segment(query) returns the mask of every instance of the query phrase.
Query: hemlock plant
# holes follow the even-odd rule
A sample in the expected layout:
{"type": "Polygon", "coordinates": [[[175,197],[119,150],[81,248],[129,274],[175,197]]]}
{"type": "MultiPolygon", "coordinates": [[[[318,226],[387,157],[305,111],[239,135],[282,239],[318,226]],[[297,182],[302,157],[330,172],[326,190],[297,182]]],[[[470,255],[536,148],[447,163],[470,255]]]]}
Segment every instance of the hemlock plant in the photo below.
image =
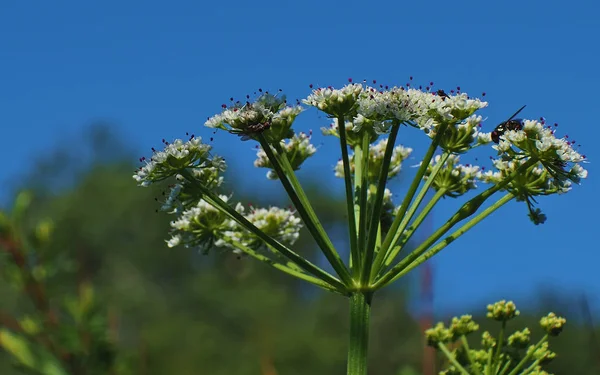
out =
{"type": "Polygon", "coordinates": [[[351,82],[338,90],[331,87],[314,89],[302,103],[320,110],[333,120],[331,127],[322,129],[323,134],[338,138],[342,158],[335,168],[334,175],[344,179],[348,221],[350,254],[348,262],[344,261],[323,228],[295,173],[304,162],[317,152],[309,135],[293,129],[294,120],[306,109],[299,103],[289,106],[284,96],[261,91],[255,101],[233,101],[205,122],[205,126],[237,135],[242,141],[251,140],[260,144],[254,166],[268,169],[267,178],[280,181],[293,203],[295,210],[277,208],[249,208],[231,201],[231,197],[217,193],[223,180],[221,173],[227,168],[224,159],[211,153],[211,147],[197,137],[165,144],[164,149],[153,154],[133,176],[141,187],[167,179],[174,179],[170,194],[162,208],[175,216],[169,246],[184,245],[206,253],[213,248],[227,249],[254,258],[290,275],[349,298],[350,304],[350,332],[347,374],[358,375],[367,374],[367,350],[371,301],[376,291],[389,285],[433,256],[502,206],[513,200],[526,202],[532,222],[539,224],[545,222],[545,215],[533,206],[537,196],[565,193],[587,176],[587,171],[579,164],[586,160],[567,138],[560,138],[541,120],[521,120],[496,131],[493,144],[491,132],[481,132],[482,117],[476,113],[489,104],[459,91],[448,95],[441,90],[435,92],[407,87],[375,87],[351,82]],[[412,149],[395,143],[400,131],[419,130],[432,141],[400,206],[393,203],[387,181],[400,173],[402,161],[408,157],[412,149]],[[400,255],[413,235],[437,203],[444,197],[458,198],[477,188],[478,182],[490,186],[466,201],[461,208],[407,255],[400,255]],[[306,227],[335,272],[331,274],[309,261],[292,248],[302,225],[306,227]],[[485,171],[476,165],[460,164],[460,155],[478,147],[491,147],[498,152],[493,161],[493,170],[485,171]]]}

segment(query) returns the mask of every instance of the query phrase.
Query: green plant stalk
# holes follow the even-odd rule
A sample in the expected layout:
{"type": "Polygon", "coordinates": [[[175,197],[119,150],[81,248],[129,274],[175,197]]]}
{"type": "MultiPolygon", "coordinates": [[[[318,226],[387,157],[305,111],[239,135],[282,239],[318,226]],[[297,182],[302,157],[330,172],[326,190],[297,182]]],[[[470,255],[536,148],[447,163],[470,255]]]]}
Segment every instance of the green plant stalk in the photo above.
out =
{"type": "Polygon", "coordinates": [[[368,132],[362,131],[362,145],[355,147],[355,158],[356,168],[355,172],[358,178],[355,177],[355,192],[358,196],[358,205],[355,205],[355,213],[359,213],[358,248],[359,252],[358,257],[360,260],[360,279],[359,286],[367,286],[363,279],[367,269],[370,269],[370,262],[367,264],[367,254],[371,252],[367,248],[368,213],[369,213],[368,195],[369,183],[368,179],[369,165],[369,152],[370,136],[368,132]]]}
{"type": "Polygon", "coordinates": [[[509,192],[492,205],[473,218],[442,241],[430,249],[426,250],[458,222],[464,219],[464,217],[456,217],[458,213],[453,216],[454,217],[441,227],[424,242],[377,281],[372,287],[376,289],[381,288],[393,282],[433,256],[485,218],[497,209],[515,197],[509,192]]]}
{"type": "Polygon", "coordinates": [[[549,335],[545,334],[535,346],[533,350],[531,351],[524,357],[521,360],[517,365],[508,375],[516,375],[531,358],[533,354],[542,344],[548,340],[549,335]]]}
{"type": "MultiPolygon", "coordinates": [[[[516,177],[538,162],[537,160],[530,159],[514,171],[502,181],[476,196],[463,205],[451,218],[416,249],[384,275],[375,282],[373,288],[379,288],[398,278],[400,273],[405,274],[404,269],[418,257],[419,257],[434,243],[457,223],[474,214],[483,203],[492,195],[506,186],[516,177]]],[[[424,261],[439,251],[455,238],[449,236],[446,240],[442,242],[442,247],[434,252],[429,251],[429,256],[425,256],[424,261]]],[[[490,213],[494,210],[498,208],[498,201],[490,207],[492,211],[486,210],[487,214],[483,216],[469,226],[462,227],[468,229],[490,213]]],[[[464,231],[458,235],[462,235],[464,231]]],[[[410,269],[414,268],[414,264],[410,269]]],[[[458,230],[455,234],[460,232],[458,230]]]]}
{"type": "Polygon", "coordinates": [[[502,349],[506,327],[506,321],[502,321],[502,323],[497,342],[499,342],[498,343],[494,357],[493,361],[495,362],[499,362],[500,360],[500,354],[502,349]]]}
{"type": "Polygon", "coordinates": [[[470,375],[466,370],[456,359],[444,344],[440,342],[438,345],[439,348],[453,365],[464,375],[470,375]]]}
{"type": "Polygon", "coordinates": [[[527,375],[534,371],[536,367],[540,364],[541,360],[539,359],[537,360],[536,360],[522,372],[518,375],[527,375]]]}
{"type": "Polygon", "coordinates": [[[489,348],[488,350],[487,363],[485,369],[485,375],[492,375],[492,362],[493,352],[493,348],[489,348]]]}
{"type": "Polygon", "coordinates": [[[238,224],[264,241],[274,249],[287,258],[309,273],[331,285],[339,290],[346,290],[345,285],[332,275],[318,267],[294,252],[273,238],[262,231],[249,221],[232,207],[221,199],[213,192],[205,187],[193,178],[190,172],[186,170],[181,170],[180,174],[193,184],[203,194],[202,198],[212,205],[226,214],[238,224]]]}
{"type": "Polygon", "coordinates": [[[373,273],[377,273],[390,248],[394,237],[408,208],[408,206],[412,200],[431,160],[448,125],[446,122],[440,126],[439,131],[430,145],[421,165],[414,178],[395,218],[385,238],[378,254],[375,260],[375,265],[378,265],[373,273]]]}
{"type": "Polygon", "coordinates": [[[501,370],[496,374],[498,375],[504,375],[509,368],[512,361],[511,359],[508,359],[505,363],[501,370]]]}
{"type": "Polygon", "coordinates": [[[368,348],[371,304],[372,298],[372,293],[357,291],[350,296],[350,332],[348,352],[347,375],[366,375],[368,364],[368,348]]]}
{"type": "Polygon", "coordinates": [[[406,231],[404,235],[399,239],[398,246],[402,247],[409,241],[418,228],[422,223],[434,207],[439,201],[445,195],[447,191],[446,189],[439,189],[435,194],[420,213],[414,221],[406,231]]]}
{"type": "Polygon", "coordinates": [[[259,139],[261,144],[280,180],[307,228],[334,269],[342,281],[346,285],[352,285],[352,281],[349,272],[322,226],[302,188],[298,181],[281,145],[277,143],[273,146],[277,152],[277,156],[273,151],[263,135],[259,133],[259,139]]]}
{"type": "Polygon", "coordinates": [[[461,341],[463,345],[467,355],[467,357],[475,374],[476,375],[481,375],[481,373],[477,367],[474,361],[470,352],[470,348],[468,344],[468,341],[465,335],[461,335],[461,341]]]}
{"type": "MultiPolygon", "coordinates": [[[[398,242],[416,211],[424,198],[435,178],[443,166],[450,154],[446,152],[444,152],[441,157],[440,161],[433,169],[431,174],[427,179],[403,219],[398,230],[394,236],[392,242],[392,246],[398,242]]],[[[388,252],[384,261],[384,267],[389,266],[394,260],[403,248],[402,244],[401,246],[397,247],[394,246],[391,251],[388,252]]],[[[414,227],[413,231],[417,229],[420,224],[415,222],[412,226],[414,227]]],[[[431,205],[430,210],[434,207],[431,205]]]]}
{"type": "Polygon", "coordinates": [[[338,130],[340,138],[340,144],[342,157],[344,176],[348,222],[349,231],[350,253],[350,265],[353,275],[357,276],[360,271],[360,259],[358,251],[358,247],[357,224],[354,209],[354,196],[352,184],[352,177],[349,158],[344,116],[338,116],[338,130]]]}
{"type": "MultiPolygon", "coordinates": [[[[320,279],[307,274],[284,264],[278,262],[248,247],[237,241],[226,240],[227,242],[233,245],[238,249],[244,252],[244,253],[285,273],[292,276],[303,280],[330,291],[344,295],[348,295],[346,291],[337,289],[336,287],[320,279]]],[[[290,262],[292,265],[296,266],[296,263],[290,262]]]]}
{"type": "Polygon", "coordinates": [[[367,237],[367,244],[365,250],[365,257],[363,271],[361,278],[361,286],[370,280],[373,269],[373,259],[375,256],[375,248],[381,246],[381,225],[380,221],[383,204],[383,200],[389,172],[389,168],[400,124],[394,123],[392,126],[385,152],[384,153],[383,161],[379,176],[376,195],[371,215],[369,231],[367,237]]]}

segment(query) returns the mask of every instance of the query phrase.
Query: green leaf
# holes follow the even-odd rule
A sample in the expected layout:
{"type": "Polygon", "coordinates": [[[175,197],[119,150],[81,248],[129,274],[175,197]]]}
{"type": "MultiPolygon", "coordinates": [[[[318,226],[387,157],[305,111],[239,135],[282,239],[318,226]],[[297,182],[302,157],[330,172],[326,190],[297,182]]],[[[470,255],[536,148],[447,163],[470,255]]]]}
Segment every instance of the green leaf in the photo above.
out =
{"type": "Polygon", "coordinates": [[[24,214],[30,205],[33,199],[31,192],[25,191],[21,191],[15,199],[12,213],[14,220],[18,220],[23,217],[24,214]]]}
{"type": "Polygon", "coordinates": [[[0,345],[17,360],[23,366],[33,370],[42,375],[68,375],[67,371],[63,369],[59,361],[51,354],[41,347],[26,340],[26,339],[7,330],[1,328],[0,333],[0,345]]]}

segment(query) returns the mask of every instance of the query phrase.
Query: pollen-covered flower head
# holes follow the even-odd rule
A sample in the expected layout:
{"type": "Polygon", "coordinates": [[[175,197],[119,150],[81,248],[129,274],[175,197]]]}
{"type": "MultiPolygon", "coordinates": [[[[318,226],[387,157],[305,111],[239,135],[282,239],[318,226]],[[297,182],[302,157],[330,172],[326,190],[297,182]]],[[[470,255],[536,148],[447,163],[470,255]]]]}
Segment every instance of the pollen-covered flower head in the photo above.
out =
{"type": "MultiPolygon", "coordinates": [[[[294,170],[298,170],[305,160],[316,153],[316,148],[310,142],[311,134],[301,133],[296,134],[290,139],[286,141],[281,141],[282,148],[284,151],[293,169],[294,170]]],[[[262,146],[258,146],[257,157],[253,165],[258,168],[266,168],[271,169],[267,173],[267,178],[273,180],[278,178],[268,157],[262,146]]]]}
{"type": "Polygon", "coordinates": [[[211,146],[203,143],[201,137],[193,137],[186,142],[177,139],[171,143],[164,141],[165,147],[162,151],[153,150],[153,154],[149,161],[144,158],[139,159],[145,163],[133,176],[140,186],[149,186],[151,183],[163,180],[176,175],[185,169],[191,169],[216,168],[220,170],[224,169],[224,161],[219,158],[215,159],[215,163],[213,163],[213,158],[210,154],[211,146]]]}
{"type": "Polygon", "coordinates": [[[441,167],[439,165],[442,159],[440,155],[436,155],[428,166],[424,176],[425,179],[429,179],[435,168],[440,168],[432,183],[432,187],[437,191],[443,190],[445,196],[456,198],[477,187],[476,182],[481,174],[480,167],[472,165],[466,165],[458,164],[460,157],[457,155],[450,155],[441,167]]]}
{"type": "MultiPolygon", "coordinates": [[[[382,166],[385,152],[388,142],[388,138],[380,140],[377,144],[369,146],[369,159],[368,180],[372,183],[378,181],[382,166]]],[[[401,146],[403,145],[398,145],[393,149],[388,171],[388,179],[392,178],[398,175],[401,170],[402,162],[408,158],[412,152],[412,148],[401,146]]],[[[335,176],[340,178],[344,177],[343,163],[340,159],[336,165],[335,170],[335,176]]],[[[353,175],[355,168],[355,156],[353,153],[350,157],[350,170],[353,175]]]]}
{"type": "Polygon", "coordinates": [[[355,110],[358,98],[363,89],[363,85],[351,83],[339,89],[335,89],[332,87],[314,89],[310,95],[305,99],[302,100],[303,103],[315,107],[333,117],[346,116],[355,110]]]}
{"type": "Polygon", "coordinates": [[[290,138],[293,134],[291,127],[298,114],[304,110],[301,106],[287,106],[285,96],[278,96],[265,92],[258,97],[254,102],[247,101],[243,102],[238,101],[232,103],[229,107],[224,104],[222,113],[209,118],[204,125],[210,128],[219,128],[241,136],[243,140],[255,139],[257,134],[263,133],[265,137],[270,143],[282,140],[286,138],[290,138]]]}

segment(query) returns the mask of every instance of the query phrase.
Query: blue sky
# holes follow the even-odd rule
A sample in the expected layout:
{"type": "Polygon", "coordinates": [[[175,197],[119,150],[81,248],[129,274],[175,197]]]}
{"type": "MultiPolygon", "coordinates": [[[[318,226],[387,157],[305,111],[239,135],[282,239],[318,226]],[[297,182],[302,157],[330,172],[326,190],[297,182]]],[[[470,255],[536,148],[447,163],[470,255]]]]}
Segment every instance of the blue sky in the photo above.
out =
{"type": "MultiPolygon", "coordinates": [[[[401,85],[412,75],[416,84],[434,81],[437,88],[451,89],[457,86],[474,96],[486,91],[490,106],[483,113],[489,130],[525,103],[524,117],[543,117],[560,124],[559,131],[583,143],[581,150],[590,159],[588,180],[565,196],[539,199],[540,206],[549,217],[547,224],[535,227],[528,221],[524,204],[511,203],[434,258],[436,309],[454,310],[506,297],[525,304],[543,284],[564,292],[586,292],[597,309],[600,305],[599,248],[595,235],[598,204],[594,162],[600,159],[595,145],[600,133],[592,115],[597,106],[600,25],[596,18],[599,6],[570,1],[567,9],[539,1],[478,2],[322,1],[287,2],[197,1],[170,1],[36,2],[4,0],[0,4],[0,154],[4,162],[0,171],[0,200],[8,199],[8,184],[37,157],[70,140],[92,121],[102,118],[116,123],[124,141],[144,155],[163,138],[181,137],[188,131],[209,137],[201,124],[232,96],[239,97],[258,89],[283,89],[291,100],[308,95],[308,85],[343,85],[349,77],[401,85]],[[519,263],[510,261],[518,254],[519,263]]],[[[250,168],[254,155],[250,145],[223,134],[216,139],[215,149],[228,157],[230,165],[259,187],[273,185],[262,179],[264,172],[250,168]]],[[[315,142],[327,142],[300,173],[304,177],[333,166],[338,157],[335,145],[316,134],[315,142]]],[[[398,141],[416,149],[415,157],[423,153],[424,135],[407,128],[398,141]]],[[[312,111],[300,117],[298,131],[325,127],[328,120],[312,111]]],[[[458,203],[449,201],[435,211],[434,225],[440,225],[458,203]]],[[[322,186],[341,191],[341,181],[326,177],[322,186]]]]}

